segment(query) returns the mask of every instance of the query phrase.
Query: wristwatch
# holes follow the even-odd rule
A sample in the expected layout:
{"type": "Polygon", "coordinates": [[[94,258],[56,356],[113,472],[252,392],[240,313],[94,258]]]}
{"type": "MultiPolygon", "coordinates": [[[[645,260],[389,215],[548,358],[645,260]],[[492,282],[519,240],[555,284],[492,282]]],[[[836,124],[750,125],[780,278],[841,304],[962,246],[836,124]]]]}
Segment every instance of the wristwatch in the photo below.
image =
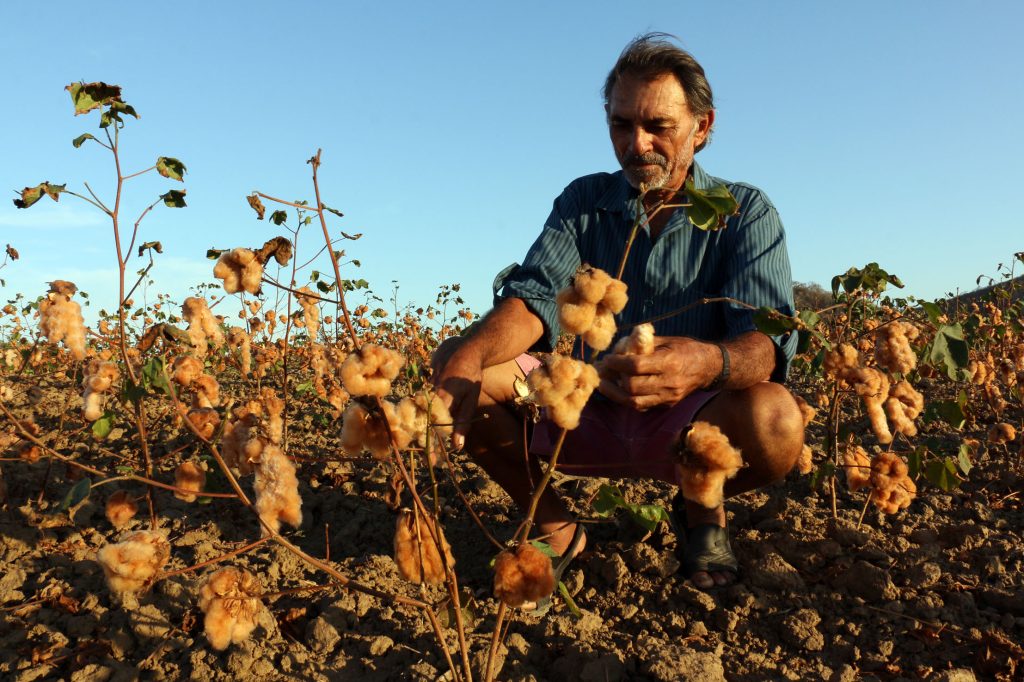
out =
{"type": "Polygon", "coordinates": [[[730,359],[730,355],[724,344],[719,342],[714,342],[720,351],[722,356],[722,369],[714,381],[703,389],[707,391],[716,391],[722,389],[727,382],[731,374],[730,359]]]}

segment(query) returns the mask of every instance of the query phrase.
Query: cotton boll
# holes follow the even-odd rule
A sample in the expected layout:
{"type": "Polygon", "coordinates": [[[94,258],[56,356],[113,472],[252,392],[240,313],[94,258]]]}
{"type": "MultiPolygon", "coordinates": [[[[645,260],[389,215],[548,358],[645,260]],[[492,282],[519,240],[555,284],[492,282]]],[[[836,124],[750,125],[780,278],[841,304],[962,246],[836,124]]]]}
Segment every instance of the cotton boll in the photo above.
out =
{"type": "Polygon", "coordinates": [[[722,504],[725,481],[735,476],[744,463],[739,450],[732,446],[725,434],[716,426],[704,421],[695,421],[685,437],[685,456],[677,468],[680,480],[680,485],[683,496],[707,508],[715,508],[722,504]]]}
{"type": "Polygon", "coordinates": [[[601,302],[604,306],[614,314],[620,313],[624,308],[628,301],[627,286],[624,282],[616,279],[610,279],[604,296],[601,302]]]}
{"type": "Polygon", "coordinates": [[[912,437],[917,435],[917,428],[914,421],[924,409],[924,397],[908,382],[904,380],[896,384],[892,389],[885,403],[885,408],[894,430],[908,436],[912,437]]]}
{"type": "Polygon", "coordinates": [[[205,485],[206,479],[206,472],[196,463],[189,461],[184,461],[175,469],[175,487],[191,492],[174,491],[174,495],[177,499],[188,502],[194,502],[197,498],[196,493],[201,492],[205,485]]]}
{"type": "Polygon", "coordinates": [[[387,427],[382,418],[372,415],[365,406],[357,402],[352,402],[345,411],[342,417],[341,447],[345,452],[355,455],[367,450],[376,458],[382,460],[387,458],[390,453],[391,445],[387,427]]]}
{"type": "Polygon", "coordinates": [[[501,552],[495,560],[494,569],[494,596],[511,608],[519,607],[528,602],[535,602],[553,593],[555,582],[551,559],[530,543],[522,543],[514,552],[507,550],[501,552]]]}
{"type": "Polygon", "coordinates": [[[172,363],[172,369],[171,380],[183,387],[188,387],[203,374],[203,363],[193,356],[177,356],[172,363]]]}
{"type": "Polygon", "coordinates": [[[205,300],[200,297],[190,297],[185,299],[182,305],[183,318],[188,322],[188,333],[190,341],[197,352],[200,356],[205,356],[208,350],[209,341],[213,343],[215,347],[223,346],[225,341],[223,333],[219,322],[209,309],[205,300]]]}
{"type": "Polygon", "coordinates": [[[592,348],[599,351],[607,349],[611,344],[616,332],[616,327],[614,317],[610,311],[603,306],[598,306],[592,325],[582,336],[584,342],[592,348]]]}
{"type": "Polygon", "coordinates": [[[564,332],[571,334],[581,335],[587,332],[593,324],[596,312],[597,306],[582,299],[574,287],[570,285],[559,293],[556,297],[556,303],[558,307],[559,322],[564,332]]]}
{"type": "Polygon", "coordinates": [[[603,270],[589,266],[583,266],[576,274],[574,280],[574,287],[584,301],[595,305],[601,302],[604,298],[612,278],[603,270]]]}
{"type": "Polygon", "coordinates": [[[990,444],[1001,445],[1009,443],[1016,439],[1016,430],[1014,426],[1006,422],[1002,422],[993,425],[989,430],[987,435],[987,439],[990,444]]]}
{"type": "Polygon", "coordinates": [[[228,331],[228,342],[233,349],[237,349],[239,353],[240,363],[240,368],[243,374],[247,375],[252,371],[251,338],[242,328],[236,327],[230,327],[228,331]]]}
{"type": "Polygon", "coordinates": [[[404,357],[398,352],[373,344],[364,344],[360,350],[347,356],[342,366],[342,379],[345,389],[353,396],[368,396],[385,397],[391,390],[391,383],[397,376],[405,362],[404,357]]]}
{"type": "Polygon", "coordinates": [[[843,453],[843,459],[846,479],[848,488],[851,492],[855,492],[861,488],[869,485],[872,468],[871,462],[865,450],[860,446],[847,446],[843,453]]]}
{"type": "Polygon", "coordinates": [[[194,407],[201,408],[212,408],[219,403],[219,384],[212,375],[203,374],[195,380],[194,385],[196,390],[194,403],[194,407]]]}
{"type": "Polygon", "coordinates": [[[134,593],[142,591],[165,564],[170,555],[170,546],[164,533],[154,531],[138,531],[133,533],[120,543],[106,545],[97,552],[97,560],[103,568],[109,587],[114,594],[134,593]]]}
{"type": "Polygon", "coordinates": [[[267,445],[261,454],[260,461],[255,470],[254,488],[256,495],[256,508],[262,520],[275,532],[279,530],[282,521],[296,528],[302,523],[301,498],[299,494],[295,465],[277,445],[267,445]]]}
{"type": "Polygon", "coordinates": [[[209,408],[198,408],[187,411],[186,418],[193,427],[203,438],[208,439],[212,437],[220,423],[220,417],[216,410],[209,408]]]}
{"type": "Polygon", "coordinates": [[[58,280],[51,284],[51,291],[39,302],[39,329],[49,342],[55,344],[62,341],[76,360],[84,360],[86,348],[84,322],[79,304],[69,298],[76,289],[72,283],[58,280]],[[64,284],[70,285],[71,288],[60,286],[64,284]],[[59,290],[54,290],[54,285],[59,290]]]}
{"type": "Polygon", "coordinates": [[[124,527],[137,514],[138,508],[137,502],[127,491],[119,490],[112,494],[107,500],[105,507],[105,515],[108,520],[115,528],[120,529],[124,527]]]}
{"type": "Polygon", "coordinates": [[[450,568],[456,565],[448,544],[438,524],[434,525],[432,520],[420,517],[418,513],[404,508],[398,516],[394,541],[394,551],[396,564],[402,578],[413,583],[442,584],[445,577],[444,564],[430,527],[426,524],[431,524],[439,537],[445,561],[450,568]]]}
{"type": "Polygon", "coordinates": [[[243,569],[232,567],[224,567],[210,574],[200,588],[199,607],[205,613],[204,628],[207,639],[216,650],[224,650],[232,643],[240,643],[247,639],[257,625],[257,620],[261,607],[260,596],[262,591],[258,580],[254,575],[243,569]]]}
{"type": "Polygon", "coordinates": [[[797,470],[801,475],[805,475],[814,470],[813,461],[813,452],[811,446],[804,444],[797,461],[796,466],[797,470]]]}
{"type": "Polygon", "coordinates": [[[256,257],[254,252],[245,248],[237,248],[222,254],[214,267],[214,277],[223,280],[223,286],[228,295],[243,291],[253,294],[258,294],[260,290],[260,283],[263,273],[263,266],[256,257]]]}
{"type": "Polygon", "coordinates": [[[317,337],[320,325],[320,312],[317,304],[318,300],[315,296],[314,292],[306,286],[298,290],[297,300],[303,308],[304,314],[304,321],[310,343],[314,342],[317,337]]]}
{"type": "Polygon", "coordinates": [[[883,405],[889,394],[890,383],[888,377],[882,372],[876,369],[860,367],[846,372],[846,379],[862,398],[874,433],[881,444],[889,444],[893,439],[887,423],[883,405]]]}
{"type": "Polygon", "coordinates": [[[596,369],[592,366],[561,355],[549,354],[542,357],[543,364],[531,372],[526,381],[535,397],[536,404],[548,408],[548,414],[557,425],[570,430],[575,428],[579,425],[580,412],[600,380],[596,369]]]}

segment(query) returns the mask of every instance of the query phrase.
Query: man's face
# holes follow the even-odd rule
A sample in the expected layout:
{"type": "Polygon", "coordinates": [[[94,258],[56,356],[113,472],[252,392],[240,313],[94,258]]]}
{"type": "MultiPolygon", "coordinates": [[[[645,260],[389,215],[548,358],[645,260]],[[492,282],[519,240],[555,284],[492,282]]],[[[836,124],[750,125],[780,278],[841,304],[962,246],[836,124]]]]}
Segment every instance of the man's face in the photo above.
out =
{"type": "Polygon", "coordinates": [[[695,150],[708,136],[714,117],[713,111],[698,119],[691,114],[682,85],[673,74],[665,74],[648,79],[626,74],[615,84],[607,107],[610,135],[616,156],[630,184],[639,190],[641,183],[648,188],[676,190],[682,187],[694,156],[695,150]]]}

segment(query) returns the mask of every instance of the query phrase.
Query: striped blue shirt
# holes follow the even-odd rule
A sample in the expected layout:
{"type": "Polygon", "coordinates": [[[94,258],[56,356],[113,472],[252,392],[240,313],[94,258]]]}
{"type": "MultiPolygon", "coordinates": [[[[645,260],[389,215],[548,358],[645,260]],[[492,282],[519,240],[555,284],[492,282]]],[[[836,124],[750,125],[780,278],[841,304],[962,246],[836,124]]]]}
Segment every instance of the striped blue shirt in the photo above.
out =
{"type": "MultiPolygon", "coordinates": [[[[692,170],[695,186],[701,190],[716,184],[725,184],[739,202],[739,214],[728,219],[726,229],[705,232],[693,226],[684,215],[685,208],[676,209],[657,239],[652,241],[646,227],[639,233],[630,250],[623,277],[628,287],[629,303],[616,319],[621,334],[628,333],[632,326],[707,297],[728,297],[757,306],[768,306],[789,315],[793,314],[791,271],[783,227],[775,207],[760,189],[747,184],[726,181],[710,176],[695,162],[692,170]]],[[[615,275],[638,210],[638,191],[631,187],[620,172],[589,175],[572,182],[556,200],[542,231],[529,250],[522,265],[514,264],[499,273],[494,282],[495,305],[503,298],[518,297],[543,321],[545,334],[533,350],[551,351],[560,332],[555,297],[583,262],[615,275]]],[[[710,341],[725,340],[755,329],[752,311],[729,303],[702,304],[654,324],[658,336],[685,336],[710,341]]],[[[777,349],[773,381],[783,381],[796,348],[796,334],[772,337],[777,349]]]]}

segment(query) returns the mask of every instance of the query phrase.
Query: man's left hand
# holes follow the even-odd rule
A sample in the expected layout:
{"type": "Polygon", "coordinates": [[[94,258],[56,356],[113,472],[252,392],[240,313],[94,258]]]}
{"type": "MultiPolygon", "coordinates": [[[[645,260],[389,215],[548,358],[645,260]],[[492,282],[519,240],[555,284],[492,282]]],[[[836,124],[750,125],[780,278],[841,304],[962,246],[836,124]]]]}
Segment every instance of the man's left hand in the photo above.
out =
{"type": "Polygon", "coordinates": [[[684,337],[655,337],[655,348],[653,353],[646,355],[609,354],[602,358],[601,383],[597,389],[611,400],[641,410],[663,405],[675,404],[695,391],[710,384],[717,376],[721,368],[721,353],[715,345],[684,337]]]}

